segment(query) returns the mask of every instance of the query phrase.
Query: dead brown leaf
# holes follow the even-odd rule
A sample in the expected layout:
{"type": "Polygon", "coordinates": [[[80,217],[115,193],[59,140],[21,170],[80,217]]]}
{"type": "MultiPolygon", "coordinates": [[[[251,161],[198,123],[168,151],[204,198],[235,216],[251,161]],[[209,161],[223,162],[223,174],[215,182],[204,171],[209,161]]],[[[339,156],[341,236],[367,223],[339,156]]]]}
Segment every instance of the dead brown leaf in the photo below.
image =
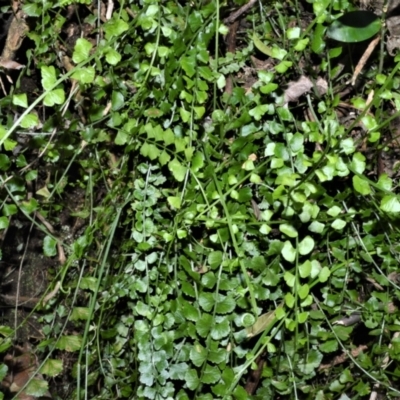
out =
{"type": "Polygon", "coordinates": [[[15,61],[11,60],[3,59],[1,56],[0,59],[0,67],[2,67],[6,69],[19,70],[25,67],[25,66],[15,61]]]}
{"type": "MultiPolygon", "coordinates": [[[[38,366],[37,360],[29,345],[25,344],[24,346],[15,346],[12,353],[7,354],[4,358],[4,362],[8,368],[8,374],[0,384],[1,387],[9,391],[10,393],[15,394],[19,392],[31,379],[43,380],[43,376],[39,373],[36,373],[38,366]],[[34,374],[36,376],[32,378],[34,374]]],[[[20,400],[37,400],[38,397],[28,394],[24,391],[23,391],[13,398],[20,400]]],[[[40,399],[51,399],[52,397],[48,391],[45,395],[40,397],[40,399]]]]}
{"type": "Polygon", "coordinates": [[[314,86],[317,91],[319,95],[326,94],[328,87],[328,85],[325,79],[319,77],[315,83],[314,83],[307,77],[303,75],[296,81],[289,82],[288,87],[284,93],[284,103],[285,105],[290,102],[294,102],[298,100],[301,96],[309,92],[314,86]]]}

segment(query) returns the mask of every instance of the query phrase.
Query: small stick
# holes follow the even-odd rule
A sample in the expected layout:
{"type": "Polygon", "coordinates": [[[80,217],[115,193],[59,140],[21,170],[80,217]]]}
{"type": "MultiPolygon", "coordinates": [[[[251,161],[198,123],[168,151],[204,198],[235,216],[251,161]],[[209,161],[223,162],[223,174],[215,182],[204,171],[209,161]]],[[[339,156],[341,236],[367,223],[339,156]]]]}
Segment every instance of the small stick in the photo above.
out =
{"type": "MultiPolygon", "coordinates": [[[[34,309],[40,302],[40,298],[36,297],[23,296],[7,295],[0,295],[0,299],[1,299],[8,305],[20,307],[24,307],[28,309],[34,309]]],[[[44,305],[49,301],[56,296],[59,291],[61,286],[61,282],[59,280],[55,285],[54,289],[50,292],[43,298],[42,303],[44,305]]]]}
{"type": "MultiPolygon", "coordinates": [[[[233,53],[235,52],[236,46],[236,36],[237,30],[239,26],[239,21],[235,21],[234,23],[230,25],[229,30],[229,32],[226,39],[227,43],[227,51],[233,53]]],[[[229,74],[226,81],[225,92],[229,95],[231,95],[233,90],[233,81],[232,74],[229,74]]]]}
{"type": "Polygon", "coordinates": [[[114,7],[114,3],[113,0],[108,0],[108,2],[106,14],[106,19],[107,21],[111,19],[114,7]]]}
{"type": "Polygon", "coordinates": [[[377,35],[374,40],[371,41],[357,65],[353,74],[353,76],[351,80],[351,85],[354,86],[358,76],[362,70],[373,51],[376,47],[380,40],[380,35],[377,35]]]}
{"type": "Polygon", "coordinates": [[[224,20],[225,23],[229,23],[230,24],[237,20],[240,16],[249,10],[257,1],[258,0],[249,0],[249,2],[248,3],[244,5],[236,11],[234,12],[224,20]]]}

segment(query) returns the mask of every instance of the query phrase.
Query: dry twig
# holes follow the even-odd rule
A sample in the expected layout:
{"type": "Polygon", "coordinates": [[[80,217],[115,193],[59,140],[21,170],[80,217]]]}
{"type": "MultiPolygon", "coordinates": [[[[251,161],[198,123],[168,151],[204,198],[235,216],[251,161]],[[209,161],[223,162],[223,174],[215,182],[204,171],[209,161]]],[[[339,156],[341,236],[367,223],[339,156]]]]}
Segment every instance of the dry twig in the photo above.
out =
{"type": "Polygon", "coordinates": [[[358,63],[353,74],[353,76],[351,80],[351,84],[354,86],[358,76],[362,70],[369,58],[373,51],[376,47],[380,40],[380,35],[378,35],[369,45],[361,58],[358,63]]]}
{"type": "Polygon", "coordinates": [[[249,10],[257,1],[258,0],[249,0],[249,2],[248,3],[244,5],[236,11],[234,12],[228,17],[224,20],[224,22],[230,24],[237,20],[240,16],[249,10]]]}

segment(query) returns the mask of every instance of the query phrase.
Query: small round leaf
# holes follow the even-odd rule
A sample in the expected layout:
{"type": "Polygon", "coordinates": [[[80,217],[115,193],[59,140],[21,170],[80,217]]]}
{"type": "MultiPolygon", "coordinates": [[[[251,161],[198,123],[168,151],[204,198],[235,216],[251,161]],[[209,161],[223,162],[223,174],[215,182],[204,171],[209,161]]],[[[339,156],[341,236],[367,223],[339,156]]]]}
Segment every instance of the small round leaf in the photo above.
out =
{"type": "Polygon", "coordinates": [[[298,236],[298,233],[296,229],[292,226],[288,224],[284,223],[279,226],[279,230],[283,233],[292,238],[294,238],[298,236]]]}
{"type": "Polygon", "coordinates": [[[353,182],[353,186],[356,191],[362,195],[367,195],[371,193],[371,191],[369,183],[367,180],[356,175],[352,177],[353,182]]]}
{"type": "Polygon", "coordinates": [[[306,255],[310,253],[313,250],[315,242],[314,241],[310,236],[306,236],[299,244],[299,253],[302,255],[306,255]]]}
{"type": "Polygon", "coordinates": [[[293,262],[295,259],[296,255],[296,251],[292,245],[291,242],[287,241],[286,241],[283,246],[281,252],[284,259],[289,262],[293,262]]]}

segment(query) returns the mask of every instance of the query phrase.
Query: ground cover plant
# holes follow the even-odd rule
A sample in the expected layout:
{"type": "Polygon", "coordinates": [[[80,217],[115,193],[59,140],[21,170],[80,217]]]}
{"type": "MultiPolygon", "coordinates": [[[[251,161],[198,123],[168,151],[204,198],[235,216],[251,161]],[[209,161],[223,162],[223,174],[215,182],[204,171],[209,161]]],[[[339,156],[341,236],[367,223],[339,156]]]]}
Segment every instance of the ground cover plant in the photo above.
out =
{"type": "Polygon", "coordinates": [[[0,286],[0,398],[37,399],[340,399],[399,398],[399,254],[398,137],[400,112],[397,2],[361,4],[349,1],[240,1],[46,1],[31,0],[3,5],[0,114],[1,243],[0,286]],[[352,12],[367,23],[353,26],[347,15],[352,12]]]}

